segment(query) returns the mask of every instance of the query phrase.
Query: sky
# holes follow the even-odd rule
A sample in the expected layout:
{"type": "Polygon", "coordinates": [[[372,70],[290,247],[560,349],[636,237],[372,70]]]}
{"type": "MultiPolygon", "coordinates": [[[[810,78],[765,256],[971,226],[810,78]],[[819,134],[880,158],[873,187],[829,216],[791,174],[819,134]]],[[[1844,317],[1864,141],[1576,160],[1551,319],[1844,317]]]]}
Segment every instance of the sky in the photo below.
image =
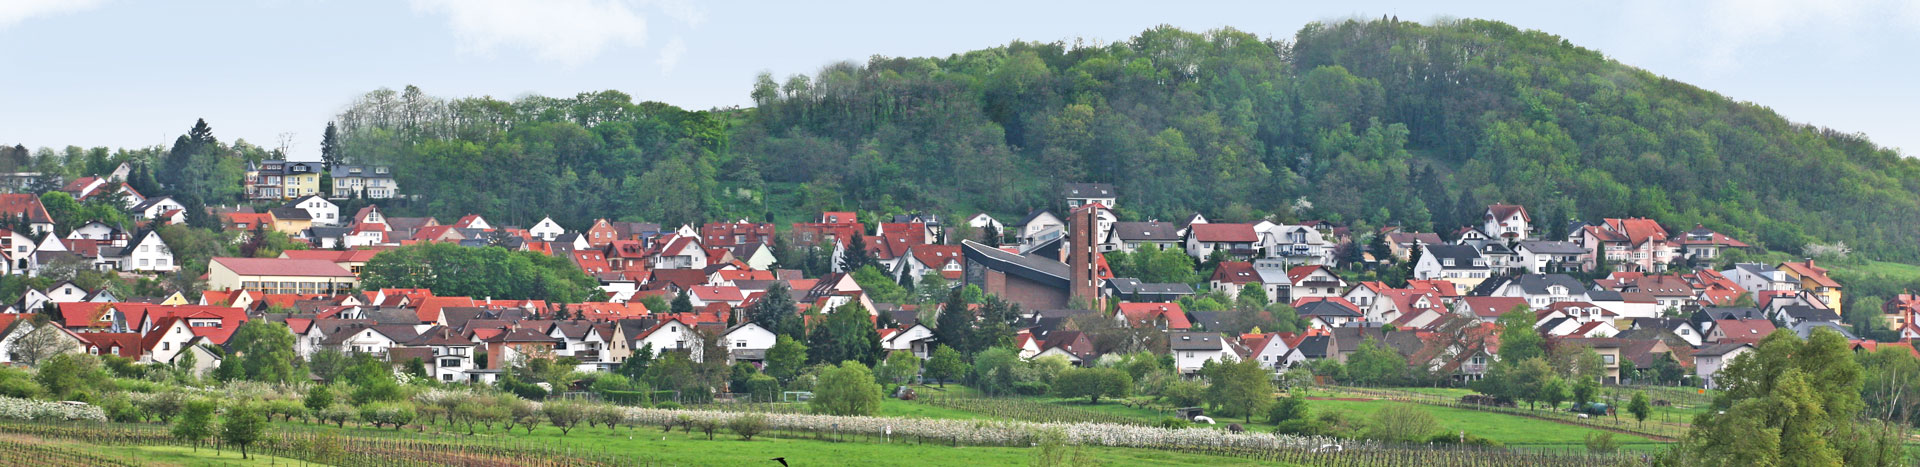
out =
{"type": "Polygon", "coordinates": [[[1920,51],[1920,2],[1865,0],[1747,0],[1571,2],[1506,1],[1180,2],[1079,1],[965,2],[699,2],[680,0],[262,0],[256,1],[0,0],[0,144],[37,147],[167,145],[203,117],[223,142],[239,138],[271,149],[288,140],[293,160],[318,160],[318,138],[326,122],[357,96],[379,88],[415,85],[436,97],[568,95],[610,89],[691,109],[749,105],[749,88],[756,73],[809,74],[830,63],[878,56],[944,56],[1019,40],[1111,43],[1163,23],[1195,31],[1230,27],[1266,37],[1289,38],[1308,22],[1391,16],[1424,22],[1439,18],[1486,18],[1555,34],[1627,64],[1773,109],[1790,120],[1868,135],[1877,143],[1920,156],[1920,51]]]}

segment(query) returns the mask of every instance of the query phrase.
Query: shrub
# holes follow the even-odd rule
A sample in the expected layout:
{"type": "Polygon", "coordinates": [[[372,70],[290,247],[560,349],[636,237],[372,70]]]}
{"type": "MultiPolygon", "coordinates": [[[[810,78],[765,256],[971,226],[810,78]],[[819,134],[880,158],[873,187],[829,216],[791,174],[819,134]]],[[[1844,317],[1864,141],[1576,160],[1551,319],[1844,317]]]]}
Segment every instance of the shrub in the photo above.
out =
{"type": "Polygon", "coordinates": [[[1443,433],[1436,433],[1426,441],[1429,443],[1443,445],[1458,445],[1492,447],[1497,447],[1502,446],[1500,442],[1470,434],[1461,435],[1456,433],[1443,433]]]}
{"type": "Polygon", "coordinates": [[[1185,419],[1173,417],[1167,417],[1158,422],[1157,424],[1160,428],[1171,429],[1183,429],[1191,427],[1192,423],[1185,419]]]}
{"type": "Polygon", "coordinates": [[[1298,395],[1288,397],[1278,398],[1268,411],[1268,422],[1276,425],[1283,422],[1308,417],[1309,412],[1306,400],[1298,395]]]}
{"type": "Polygon", "coordinates": [[[541,411],[546,417],[548,422],[553,426],[562,430],[563,436],[569,434],[571,430],[581,422],[587,419],[588,408],[578,403],[566,401],[556,401],[547,403],[542,406],[541,411]]]}
{"type": "Polygon", "coordinates": [[[356,419],[357,413],[353,408],[344,404],[335,404],[327,407],[318,412],[318,416],[322,421],[330,423],[335,423],[337,427],[344,427],[344,423],[356,419]]]}
{"type": "Polygon", "coordinates": [[[768,422],[765,416],[756,414],[749,414],[736,417],[729,421],[728,428],[735,433],[740,436],[743,441],[750,441],[753,437],[767,428],[768,422]]]}
{"type": "Polygon", "coordinates": [[[854,361],[847,361],[837,366],[829,366],[822,371],[813,397],[808,404],[813,413],[833,415],[870,415],[877,411],[883,397],[882,390],[869,369],[864,365],[854,361]]]}
{"type": "Polygon", "coordinates": [[[1100,397],[1126,397],[1130,392],[1133,385],[1132,378],[1124,371],[1113,368],[1069,368],[1059,373],[1054,379],[1054,390],[1060,397],[1067,398],[1087,397],[1090,403],[1098,404],[1100,397]]]}
{"type": "Polygon", "coordinates": [[[1621,444],[1614,438],[1613,433],[1607,432],[1589,432],[1585,438],[1585,444],[1589,452],[1602,454],[1617,452],[1621,444]]]}
{"type": "Polygon", "coordinates": [[[1383,408],[1373,414],[1369,419],[1366,430],[1366,436],[1371,439],[1392,442],[1418,442],[1428,440],[1439,428],[1438,421],[1427,411],[1408,404],[1396,403],[1383,408]]]}
{"type": "Polygon", "coordinates": [[[1049,385],[1045,383],[1036,381],[1022,381],[1013,383],[1013,391],[1015,394],[1029,396],[1040,396],[1048,394],[1051,391],[1049,385]]]}
{"type": "Polygon", "coordinates": [[[19,398],[32,398],[41,396],[42,390],[39,384],[35,382],[33,376],[24,370],[8,367],[0,367],[0,396],[19,398]]]}
{"type": "Polygon", "coordinates": [[[373,424],[376,429],[386,425],[390,425],[396,430],[411,422],[418,416],[413,404],[401,402],[379,402],[362,406],[359,410],[358,416],[364,421],[373,424]]]}
{"type": "Polygon", "coordinates": [[[1180,380],[1168,382],[1161,390],[1159,395],[1162,401],[1175,407],[1194,407],[1200,405],[1205,394],[1205,385],[1197,381],[1180,380]]]}
{"type": "Polygon", "coordinates": [[[672,401],[663,401],[663,402],[656,403],[654,407],[658,409],[677,410],[684,408],[681,406],[682,405],[672,401]]]}
{"type": "Polygon", "coordinates": [[[719,421],[709,418],[693,420],[693,427],[698,429],[703,433],[708,436],[709,440],[713,440],[715,433],[721,425],[719,421]]]}
{"type": "Polygon", "coordinates": [[[777,401],[780,395],[780,387],[777,379],[764,374],[757,374],[747,380],[746,389],[749,394],[750,400],[757,402],[772,402],[777,401]]]}

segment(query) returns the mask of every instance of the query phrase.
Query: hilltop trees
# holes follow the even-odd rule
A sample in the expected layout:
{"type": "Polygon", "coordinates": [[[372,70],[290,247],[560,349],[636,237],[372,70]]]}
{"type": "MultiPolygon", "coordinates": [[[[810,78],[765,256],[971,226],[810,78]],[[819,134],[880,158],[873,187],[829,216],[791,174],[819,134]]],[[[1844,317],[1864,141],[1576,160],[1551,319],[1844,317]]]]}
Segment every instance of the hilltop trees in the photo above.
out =
{"type": "Polygon", "coordinates": [[[377,254],[361,270],[362,287],[366,289],[391,288],[426,288],[441,296],[492,297],[506,299],[533,299],[564,303],[576,303],[591,300],[597,293],[597,282],[587,276],[567,259],[531,251],[511,251],[497,247],[471,248],[449,243],[424,243],[397,248],[377,254]]]}

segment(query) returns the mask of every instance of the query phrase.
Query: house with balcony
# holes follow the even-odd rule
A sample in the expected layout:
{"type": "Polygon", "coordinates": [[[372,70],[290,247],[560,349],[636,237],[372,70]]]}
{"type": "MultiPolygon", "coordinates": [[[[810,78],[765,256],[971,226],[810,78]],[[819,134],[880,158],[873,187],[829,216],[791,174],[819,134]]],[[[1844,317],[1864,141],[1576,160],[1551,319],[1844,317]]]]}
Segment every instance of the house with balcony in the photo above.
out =
{"type": "Polygon", "coordinates": [[[285,200],[294,199],[309,195],[319,194],[320,182],[319,178],[323,165],[319,162],[301,162],[282,160],[267,160],[250,164],[245,175],[245,193],[248,199],[259,200],[285,200]]]}
{"type": "Polygon", "coordinates": [[[335,165],[332,170],[333,190],[330,197],[336,199],[344,199],[357,197],[368,199],[388,199],[397,197],[399,194],[393,173],[388,166],[376,165],[335,165]]]}

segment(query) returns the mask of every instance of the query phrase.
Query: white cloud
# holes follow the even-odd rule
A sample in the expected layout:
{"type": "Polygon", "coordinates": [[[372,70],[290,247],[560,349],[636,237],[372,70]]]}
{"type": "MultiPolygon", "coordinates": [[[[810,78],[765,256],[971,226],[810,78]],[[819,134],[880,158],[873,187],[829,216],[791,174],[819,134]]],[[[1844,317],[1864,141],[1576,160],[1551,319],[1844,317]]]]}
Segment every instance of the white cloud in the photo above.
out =
{"type": "Polygon", "coordinates": [[[659,58],[655,61],[660,67],[661,73],[663,76],[671,73],[686,51],[687,48],[683,40],[679,37],[675,37],[660,50],[659,58]]]}
{"type": "Polygon", "coordinates": [[[674,20],[690,26],[698,26],[706,20],[704,9],[686,0],[656,0],[652,3],[659,8],[665,15],[674,20]]]}
{"type": "Polygon", "coordinates": [[[1754,47],[1799,37],[1808,37],[1810,30],[1820,30],[1811,37],[1845,37],[1844,31],[1865,29],[1882,22],[1907,23],[1896,27],[1920,26],[1920,10],[1913,3],[1894,0],[1714,0],[1704,11],[1706,39],[1703,61],[1707,68],[1722,70],[1738,66],[1739,56],[1754,47]]]}
{"type": "Polygon", "coordinates": [[[0,29],[4,29],[33,17],[75,12],[94,8],[102,4],[104,0],[6,0],[0,2],[0,29]]]}
{"type": "Polygon", "coordinates": [[[630,3],[616,0],[412,0],[414,11],[445,14],[459,42],[462,52],[486,55],[501,47],[517,47],[529,49],[538,57],[572,66],[586,62],[610,47],[640,47],[646,45],[647,21],[630,3]]]}

